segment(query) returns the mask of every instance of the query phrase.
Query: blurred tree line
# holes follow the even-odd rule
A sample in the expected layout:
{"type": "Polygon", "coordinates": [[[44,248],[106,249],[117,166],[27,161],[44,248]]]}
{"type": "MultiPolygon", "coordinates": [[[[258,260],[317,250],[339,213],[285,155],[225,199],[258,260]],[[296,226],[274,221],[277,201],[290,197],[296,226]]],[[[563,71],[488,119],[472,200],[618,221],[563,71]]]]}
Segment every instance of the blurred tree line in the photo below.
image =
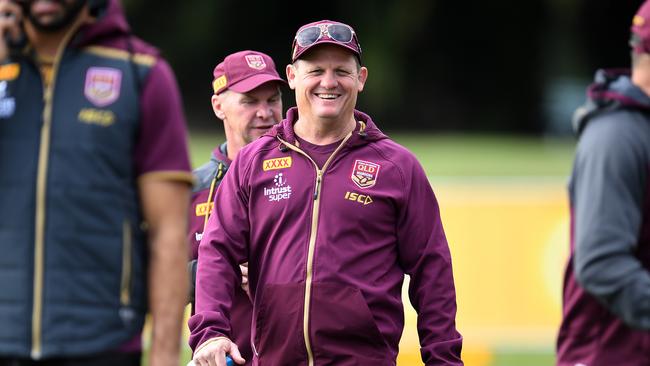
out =
{"type": "MultiPolygon", "coordinates": [[[[568,131],[570,113],[583,99],[584,89],[598,67],[626,67],[629,63],[629,24],[642,0],[504,0],[482,1],[426,0],[386,0],[278,1],[194,0],[175,1],[122,0],[135,33],[159,47],[173,66],[184,96],[186,112],[192,128],[212,127],[216,122],[210,106],[212,69],[226,54],[245,49],[264,51],[274,58],[281,75],[290,59],[290,45],[299,25],[322,19],[338,20],[352,25],[358,34],[363,50],[362,62],[369,68],[369,79],[359,101],[358,108],[369,113],[382,128],[389,131],[399,129],[450,131],[501,132],[536,134],[568,131]]],[[[294,105],[293,92],[287,89],[284,94],[285,109],[294,105]]]]}

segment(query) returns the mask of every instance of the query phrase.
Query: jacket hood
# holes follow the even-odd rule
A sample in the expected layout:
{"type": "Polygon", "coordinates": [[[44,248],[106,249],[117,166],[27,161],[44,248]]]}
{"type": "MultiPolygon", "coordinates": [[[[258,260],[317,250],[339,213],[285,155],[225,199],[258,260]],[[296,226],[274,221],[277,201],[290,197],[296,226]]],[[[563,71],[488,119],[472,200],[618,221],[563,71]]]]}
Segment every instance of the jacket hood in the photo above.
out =
{"type": "Polygon", "coordinates": [[[230,165],[232,161],[230,159],[227,155],[227,142],[223,142],[222,144],[214,148],[212,153],[211,160],[224,162],[228,165],[230,165]]]}
{"type": "Polygon", "coordinates": [[[587,88],[587,100],[585,104],[577,109],[574,114],[572,123],[574,131],[579,135],[592,117],[604,112],[619,109],[628,108],[646,110],[650,111],[650,97],[642,91],[639,87],[632,83],[629,70],[623,69],[618,69],[606,70],[602,69],[597,71],[593,83],[587,88]]]}
{"type": "MultiPolygon", "coordinates": [[[[358,110],[354,110],[354,118],[359,122],[353,131],[353,135],[348,142],[349,146],[363,145],[372,142],[388,138],[385,134],[381,132],[372,120],[370,116],[358,110]]],[[[281,139],[295,145],[296,138],[293,127],[299,116],[297,107],[292,107],[287,112],[285,119],[280,123],[276,125],[264,135],[281,139]]]]}
{"type": "Polygon", "coordinates": [[[74,47],[81,47],[89,45],[101,45],[126,49],[130,51],[157,55],[160,53],[153,47],[133,36],[131,29],[126,19],[124,11],[119,0],[89,0],[89,4],[91,13],[95,20],[84,25],[80,28],[73,43],[74,47]]]}

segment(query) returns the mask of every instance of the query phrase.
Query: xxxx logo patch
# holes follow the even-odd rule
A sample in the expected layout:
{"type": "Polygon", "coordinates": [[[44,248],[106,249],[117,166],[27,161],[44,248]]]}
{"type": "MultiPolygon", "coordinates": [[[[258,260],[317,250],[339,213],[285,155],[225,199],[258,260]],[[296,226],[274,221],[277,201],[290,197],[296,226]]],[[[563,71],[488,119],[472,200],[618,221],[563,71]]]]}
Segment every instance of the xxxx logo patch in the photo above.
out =
{"type": "Polygon", "coordinates": [[[0,65],[0,80],[12,80],[17,78],[20,72],[20,65],[17,63],[10,63],[12,64],[8,64],[0,65]]]}
{"type": "Polygon", "coordinates": [[[205,216],[209,214],[212,210],[214,206],[214,202],[206,203],[208,202],[205,203],[197,204],[195,208],[195,215],[198,216],[205,216]]]}
{"type": "Polygon", "coordinates": [[[220,92],[221,90],[227,86],[227,79],[225,75],[222,75],[214,80],[213,83],[213,90],[215,94],[220,92]]]}
{"type": "Polygon", "coordinates": [[[381,166],[378,164],[366,161],[360,160],[355,160],[353,170],[351,176],[352,181],[360,188],[365,189],[374,186],[377,180],[378,174],[381,166]]]}
{"type": "Polygon", "coordinates": [[[263,163],[263,170],[266,171],[282,169],[289,168],[292,166],[292,158],[290,157],[283,157],[285,158],[280,158],[264,160],[263,163]]]}

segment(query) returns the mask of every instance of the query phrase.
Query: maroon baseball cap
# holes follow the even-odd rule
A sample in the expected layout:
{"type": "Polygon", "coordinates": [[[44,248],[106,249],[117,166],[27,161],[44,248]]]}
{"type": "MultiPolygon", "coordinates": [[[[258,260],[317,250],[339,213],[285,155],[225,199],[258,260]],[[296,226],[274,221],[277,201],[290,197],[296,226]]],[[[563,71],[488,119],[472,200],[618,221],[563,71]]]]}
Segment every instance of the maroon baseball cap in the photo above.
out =
{"type": "Polygon", "coordinates": [[[352,27],[344,23],[328,20],[322,20],[304,25],[297,31],[292,44],[292,62],[294,62],[309,49],[316,45],[326,43],[338,45],[349,50],[360,60],[362,51],[355,32],[352,27]]]}
{"type": "Polygon", "coordinates": [[[632,21],[630,45],[635,53],[650,53],[650,1],[645,1],[638,10],[632,21]]]}
{"type": "Polygon", "coordinates": [[[214,93],[217,94],[229,89],[239,93],[245,93],[250,91],[267,82],[274,81],[286,83],[279,75],[275,67],[273,60],[267,55],[261,52],[247,50],[234,53],[228,56],[220,63],[215,68],[213,72],[214,78],[212,84],[214,93]]]}

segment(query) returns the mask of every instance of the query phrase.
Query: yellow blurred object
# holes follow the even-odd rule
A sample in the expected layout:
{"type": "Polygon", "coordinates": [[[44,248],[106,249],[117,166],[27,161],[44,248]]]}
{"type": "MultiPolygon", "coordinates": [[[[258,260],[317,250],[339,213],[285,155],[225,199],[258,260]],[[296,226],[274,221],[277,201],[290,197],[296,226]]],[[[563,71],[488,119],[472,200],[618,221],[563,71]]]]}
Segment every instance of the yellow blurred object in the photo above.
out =
{"type": "MultiPolygon", "coordinates": [[[[490,365],[493,360],[493,355],[490,347],[484,344],[474,344],[466,342],[463,346],[462,358],[466,366],[486,366],[490,365]]],[[[414,365],[412,362],[410,365],[414,365]]]]}
{"type": "MultiPolygon", "coordinates": [[[[491,365],[493,349],[503,346],[526,349],[552,349],[561,315],[561,293],[562,277],[567,257],[569,232],[569,214],[565,183],[559,180],[498,179],[475,181],[471,178],[437,185],[434,176],[432,181],[441,209],[441,213],[453,260],[458,309],[457,326],[464,338],[463,358],[467,366],[491,365]]],[[[405,307],[405,326],[398,359],[399,366],[422,365],[416,326],[416,315],[409,302],[405,284],[403,295],[405,307]]]]}

